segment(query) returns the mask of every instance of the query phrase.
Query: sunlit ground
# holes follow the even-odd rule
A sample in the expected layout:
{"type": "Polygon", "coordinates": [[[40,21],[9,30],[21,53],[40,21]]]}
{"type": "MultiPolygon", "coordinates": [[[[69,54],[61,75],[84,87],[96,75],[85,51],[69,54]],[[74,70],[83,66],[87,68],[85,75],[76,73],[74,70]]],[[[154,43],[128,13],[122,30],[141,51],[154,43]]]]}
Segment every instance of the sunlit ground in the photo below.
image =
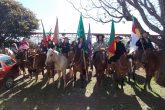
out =
{"type": "MultiPolygon", "coordinates": [[[[72,87],[72,82],[67,79],[68,84],[64,91],[62,88],[58,89],[57,86],[57,81],[53,82],[53,80],[48,81],[46,76],[42,81],[42,75],[39,76],[39,79],[36,83],[34,79],[30,80],[27,78],[23,80],[21,75],[16,81],[16,84],[14,88],[10,90],[6,90],[1,87],[0,92],[0,110],[164,110],[165,104],[165,88],[161,87],[155,83],[154,77],[152,80],[151,85],[153,91],[147,90],[149,91],[144,91],[143,88],[144,82],[145,80],[143,75],[145,71],[141,70],[137,72],[139,74],[136,76],[137,80],[137,85],[135,85],[133,81],[129,83],[125,81],[124,92],[120,90],[116,91],[117,97],[114,97],[114,94],[112,92],[112,81],[110,77],[104,80],[104,84],[102,89],[97,88],[96,83],[96,78],[94,77],[90,80],[85,89],[81,89],[79,80],[75,83],[75,87],[72,87]]],[[[77,79],[79,79],[79,74],[77,74],[77,79]]],[[[54,78],[57,79],[58,75],[54,78]]]]}

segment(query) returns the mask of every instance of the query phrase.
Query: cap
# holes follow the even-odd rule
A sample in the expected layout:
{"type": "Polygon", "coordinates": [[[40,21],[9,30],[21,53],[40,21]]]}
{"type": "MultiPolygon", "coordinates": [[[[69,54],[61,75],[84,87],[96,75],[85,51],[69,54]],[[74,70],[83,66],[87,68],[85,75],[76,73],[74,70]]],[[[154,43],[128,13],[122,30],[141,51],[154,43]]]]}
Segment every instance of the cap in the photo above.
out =
{"type": "Polygon", "coordinates": [[[120,39],[124,39],[122,37],[118,36],[116,36],[115,39],[119,38],[120,39]]]}

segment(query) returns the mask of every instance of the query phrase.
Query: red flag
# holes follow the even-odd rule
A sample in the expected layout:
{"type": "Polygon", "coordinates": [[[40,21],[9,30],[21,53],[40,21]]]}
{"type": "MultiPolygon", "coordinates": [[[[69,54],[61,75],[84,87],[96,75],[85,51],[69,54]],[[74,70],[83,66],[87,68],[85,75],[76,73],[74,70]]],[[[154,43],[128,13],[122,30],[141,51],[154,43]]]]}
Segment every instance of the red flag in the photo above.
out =
{"type": "Polygon", "coordinates": [[[115,31],[114,22],[112,19],[111,31],[110,38],[108,44],[109,44],[108,53],[109,57],[111,57],[115,54],[116,48],[115,34],[115,31]]]}
{"type": "Polygon", "coordinates": [[[42,21],[41,19],[41,23],[43,28],[43,40],[45,45],[47,45],[47,40],[45,31],[44,26],[42,21]]]}
{"type": "Polygon", "coordinates": [[[52,28],[51,28],[47,36],[47,40],[51,40],[51,32],[52,28]]]}
{"type": "Polygon", "coordinates": [[[59,32],[58,21],[58,17],[56,20],[56,24],[53,37],[52,41],[56,43],[58,43],[59,39],[59,32]]]}

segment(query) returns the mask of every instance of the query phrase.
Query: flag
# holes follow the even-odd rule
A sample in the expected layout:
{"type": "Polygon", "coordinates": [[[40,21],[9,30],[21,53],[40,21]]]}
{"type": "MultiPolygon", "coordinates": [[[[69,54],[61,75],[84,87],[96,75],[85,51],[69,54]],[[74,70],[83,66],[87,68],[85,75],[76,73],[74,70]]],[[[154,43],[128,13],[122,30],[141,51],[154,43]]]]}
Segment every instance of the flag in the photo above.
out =
{"type": "Polygon", "coordinates": [[[90,23],[89,25],[89,28],[87,38],[87,42],[88,52],[90,56],[91,59],[92,53],[92,36],[90,27],[90,23]]]}
{"type": "Polygon", "coordinates": [[[51,40],[51,32],[52,28],[51,28],[47,36],[47,40],[51,40]]]}
{"type": "Polygon", "coordinates": [[[108,42],[109,48],[108,47],[108,52],[109,58],[113,56],[115,54],[116,48],[115,34],[115,31],[114,22],[112,19],[111,29],[110,38],[108,42]]]}
{"type": "Polygon", "coordinates": [[[52,41],[56,43],[58,43],[59,39],[59,30],[58,23],[58,19],[57,17],[56,22],[54,33],[52,41]]]}
{"type": "Polygon", "coordinates": [[[86,43],[86,40],[84,27],[82,18],[82,14],[81,13],[79,23],[77,31],[77,35],[78,37],[76,38],[82,38],[84,43],[86,43]]]}
{"type": "Polygon", "coordinates": [[[47,45],[47,41],[46,34],[42,20],[41,21],[41,22],[43,30],[43,40],[45,45],[47,45]]]}
{"type": "Polygon", "coordinates": [[[137,49],[136,43],[139,39],[141,36],[141,32],[143,32],[144,31],[140,24],[136,18],[136,17],[133,16],[132,18],[133,20],[132,30],[130,42],[130,52],[128,53],[131,53],[137,49]]]}

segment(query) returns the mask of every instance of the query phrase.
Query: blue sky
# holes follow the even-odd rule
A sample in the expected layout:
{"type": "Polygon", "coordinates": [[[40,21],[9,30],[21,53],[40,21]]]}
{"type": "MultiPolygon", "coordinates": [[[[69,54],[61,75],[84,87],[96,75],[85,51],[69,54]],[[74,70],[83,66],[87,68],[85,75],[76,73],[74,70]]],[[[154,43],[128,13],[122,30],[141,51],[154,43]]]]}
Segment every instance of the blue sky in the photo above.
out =
{"type": "MultiPolygon", "coordinates": [[[[51,27],[53,31],[55,26],[56,21],[56,17],[58,17],[59,27],[59,32],[77,32],[77,30],[80,14],[65,0],[16,0],[23,4],[26,8],[28,8],[33,11],[38,19],[42,19],[45,29],[48,33],[51,27]]],[[[110,33],[111,23],[104,24],[95,22],[95,21],[88,19],[83,19],[85,30],[85,32],[88,32],[88,25],[90,22],[91,28],[91,32],[94,33],[110,33]]],[[[132,22],[127,22],[123,23],[115,23],[115,30],[117,34],[131,34],[132,22]]],[[[141,22],[143,27],[148,31],[150,31],[151,34],[152,32],[143,24],[145,23],[141,22]]],[[[38,31],[42,33],[42,29],[41,24],[38,31]]],[[[139,20],[141,19],[139,18],[138,18],[139,20]]]]}

